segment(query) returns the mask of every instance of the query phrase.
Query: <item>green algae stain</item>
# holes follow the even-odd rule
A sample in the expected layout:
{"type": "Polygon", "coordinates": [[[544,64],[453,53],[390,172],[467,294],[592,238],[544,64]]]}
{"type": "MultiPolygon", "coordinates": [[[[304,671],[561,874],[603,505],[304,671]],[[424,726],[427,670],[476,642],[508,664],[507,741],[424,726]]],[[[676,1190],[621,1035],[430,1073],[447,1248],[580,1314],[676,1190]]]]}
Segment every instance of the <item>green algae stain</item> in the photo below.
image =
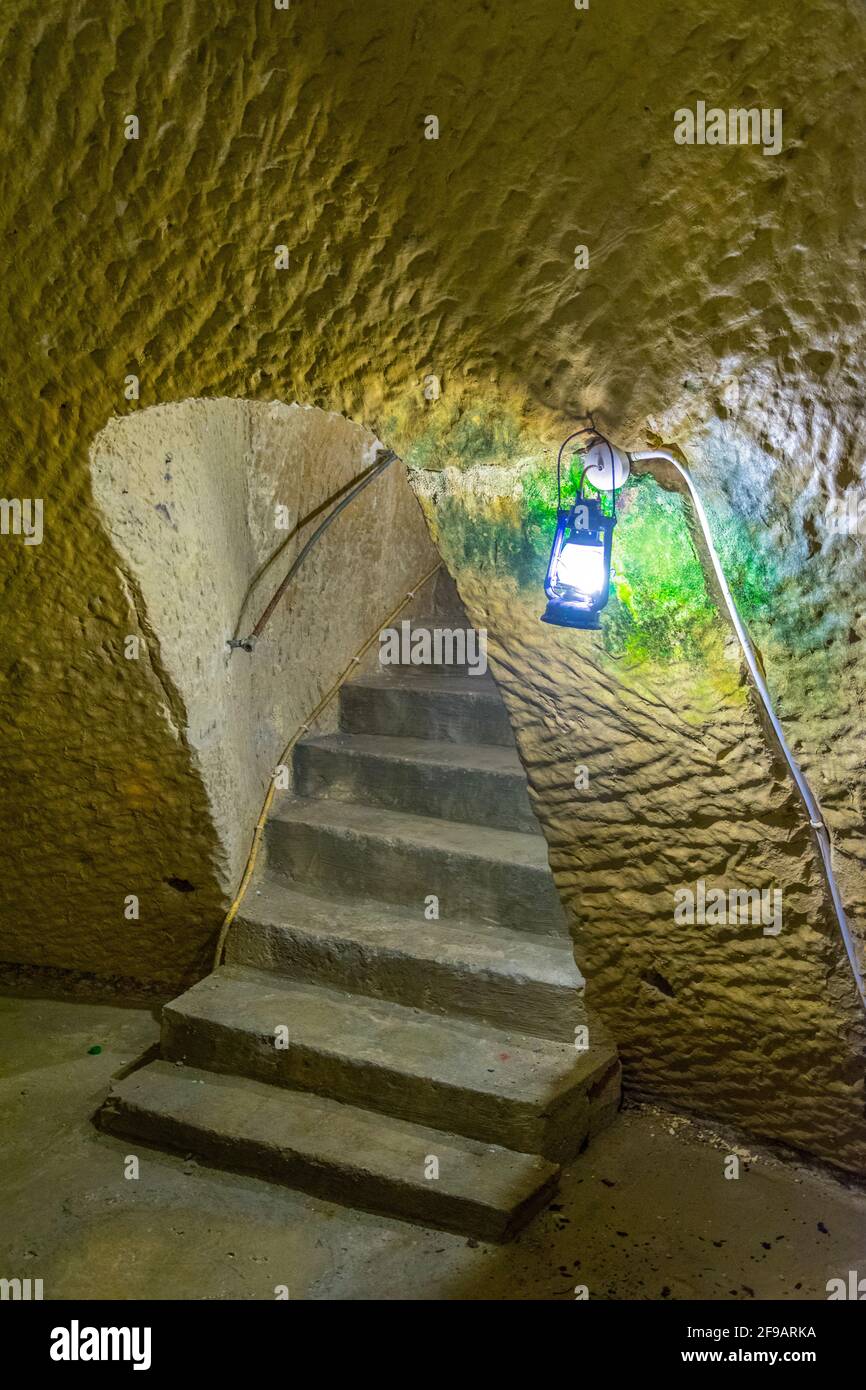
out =
{"type": "MultiPolygon", "coordinates": [[[[631,478],[617,496],[617,520],[613,542],[611,598],[602,616],[603,643],[607,651],[637,660],[669,661],[700,660],[717,618],[717,610],[708,591],[703,570],[689,535],[682,498],[664,490],[647,475],[631,478]]],[[[556,480],[549,485],[542,476],[532,474],[524,480],[528,530],[542,541],[539,571],[542,581],[556,516],[556,480]]]]}
{"type": "MultiPolygon", "coordinates": [[[[514,577],[522,589],[539,585],[539,552],[527,527],[518,512],[507,509],[468,510],[461,498],[447,496],[436,506],[439,545],[446,563],[452,571],[467,568],[478,573],[514,577]]],[[[544,567],[541,572],[543,582],[544,567]]]]}
{"type": "Polygon", "coordinates": [[[402,414],[396,413],[385,423],[384,436],[396,442],[408,467],[437,471],[449,466],[464,469],[482,463],[507,464],[530,452],[538,441],[527,438],[519,408],[508,403],[458,399],[452,402],[442,400],[422,410],[416,402],[404,405],[402,414]]]}
{"type": "Polygon", "coordinates": [[[605,648],[640,660],[671,661],[696,661],[702,658],[718,618],[717,609],[708,590],[703,569],[690,538],[682,497],[661,488],[647,475],[629,480],[622,492],[614,538],[611,600],[602,619],[605,648]]]}
{"type": "Polygon", "coordinates": [[[780,565],[768,549],[763,528],[754,526],[732,513],[724,517],[713,508],[708,506],[711,529],[724,572],[740,612],[746,621],[760,621],[768,616],[771,603],[784,586],[784,579],[780,565]]]}
{"type": "MultiPolygon", "coordinates": [[[[661,487],[649,475],[632,477],[617,496],[617,524],[614,532],[611,599],[602,615],[602,642],[609,653],[658,664],[706,661],[709,644],[719,642],[719,615],[690,535],[684,498],[661,487]]],[[[523,590],[534,589],[543,605],[543,584],[556,518],[556,478],[548,460],[527,467],[521,474],[522,497],[493,499],[446,496],[436,509],[444,558],[452,565],[499,576],[512,576],[523,590]]],[[[714,527],[714,537],[731,587],[746,622],[762,615],[775,581],[764,555],[751,543],[746,526],[732,516],[714,527]]],[[[563,495],[571,499],[581,463],[576,455],[563,478],[563,495]]]]}

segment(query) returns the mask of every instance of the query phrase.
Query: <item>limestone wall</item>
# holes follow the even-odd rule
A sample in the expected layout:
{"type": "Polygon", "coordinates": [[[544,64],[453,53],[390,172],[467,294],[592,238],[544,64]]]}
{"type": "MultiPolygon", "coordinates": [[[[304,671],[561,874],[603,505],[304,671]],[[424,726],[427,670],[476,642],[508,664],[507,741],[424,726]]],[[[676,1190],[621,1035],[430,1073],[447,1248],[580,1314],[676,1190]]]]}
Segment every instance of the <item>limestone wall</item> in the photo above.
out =
{"type": "MultiPolygon", "coordinates": [[[[543,624],[542,565],[535,585],[524,583],[515,556],[526,532],[527,493],[536,470],[530,465],[513,470],[480,468],[413,475],[432,527],[473,621],[488,628],[490,664],[508,703],[537,813],[547,834],[554,877],[570,911],[577,962],[587,979],[587,1007],[602,1018],[620,1048],[627,1091],[730,1122],[856,1171],[866,1164],[862,1014],[801,803],[762,729],[725,620],[713,610],[700,653],[689,660],[662,659],[664,632],[656,626],[654,657],[610,641],[617,628],[600,633],[568,631],[543,624]],[[762,890],[778,893],[779,917],[676,920],[677,890],[688,886],[697,897],[699,880],[710,890],[762,890]],[[500,547],[493,553],[482,542],[490,513],[497,515],[500,547]]],[[[628,498],[615,549],[620,588],[631,579],[630,603],[639,606],[642,529],[663,501],[661,489],[649,485],[628,498]]],[[[695,603],[685,591],[668,617],[671,628],[695,626],[695,603]]],[[[624,604],[615,596],[606,626],[624,604]]]]}
{"type": "MultiPolygon", "coordinates": [[[[773,554],[792,559],[755,619],[772,689],[834,825],[852,913],[863,912],[863,542],[827,534],[827,503],[866,487],[863,432],[866,14],[860,1],[651,0],[614,6],[443,0],[435,5],[319,0],[277,11],[269,0],[157,0],[121,7],[94,0],[22,0],[0,11],[0,182],[2,407],[0,426],[3,495],[45,499],[45,537],[40,547],[0,536],[0,826],[7,869],[0,886],[0,958],[179,982],[220,916],[227,849],[180,729],[182,701],[153,648],[133,672],[121,653],[137,604],[93,500],[88,456],[110,418],[201,396],[306,402],[350,416],[423,465],[503,462],[564,436],[577,413],[590,409],[618,443],[637,448],[654,435],[688,444],[702,481],[773,554]],[[700,100],[784,110],[783,151],[767,158],[759,147],[677,146],[673,113],[700,100]],[[149,912],[133,929],[120,913],[129,885],[142,885],[149,912]],[[214,865],[211,887],[181,894],[167,879],[201,883],[201,865],[214,865]],[[425,139],[425,116],[439,118],[438,140],[425,139]],[[442,388],[434,402],[422,390],[432,373],[442,388]],[[139,118],[138,139],[124,138],[128,114],[139,118]],[[130,374],[140,381],[138,400],[123,395],[130,374]],[[588,269],[575,267],[576,246],[588,247],[588,269]],[[287,247],[288,269],[277,269],[276,246],[287,247]]],[[[686,1092],[695,1049],[671,1031],[669,1068],[686,1092]]],[[[526,694],[552,741],[564,737],[557,701],[526,694]]],[[[741,1094],[718,1068],[713,1106],[728,1111],[741,1094]]],[[[717,717],[722,730],[737,726],[740,695],[730,688],[717,717]]],[[[744,1030],[717,993],[719,1039],[744,1030]]],[[[675,818],[687,778],[676,773],[667,798],[675,818]]],[[[757,776],[739,766],[730,807],[757,776]]],[[[689,746],[703,758],[717,748],[710,735],[689,746]]],[[[630,870],[649,874],[656,846],[630,870]]],[[[775,1102],[797,1111],[799,1092],[775,1102]]]]}
{"type": "MultiPolygon", "coordinates": [[[[372,433],[339,415],[297,405],[222,399],[185,401],[116,417],[99,433],[90,450],[96,522],[111,538],[113,576],[121,597],[103,638],[116,672],[104,718],[114,732],[113,754],[96,770],[106,794],[106,830],[72,802],[61,840],[40,844],[39,859],[22,856],[41,895],[55,893],[65,913],[91,904],[93,931],[60,930],[54,918],[40,931],[23,915],[4,923],[4,955],[15,962],[167,987],[201,972],[225,907],[239,883],[270,776],[286,743],[367,638],[438,558],[400,462],[374,481],[329,528],[282,599],[252,654],[229,650],[228,638],[249,633],[295,555],[336,495],[366,470],[380,447],[372,433]],[[142,746],[135,716],[141,679],[151,688],[152,732],[142,746]],[[80,861],[80,904],[61,895],[69,880],[54,867],[80,861]],[[125,916],[128,895],[138,898],[138,917],[125,916]]],[[[89,692],[82,686],[80,716],[87,718],[89,692]]]]}
{"type": "Polygon", "coordinates": [[[248,635],[290,564],[327,509],[296,533],[299,524],[366,471],[382,448],[371,432],[337,415],[295,405],[217,399],[157,407],[109,423],[92,448],[94,494],[131,586],[141,597],[141,620],[156,646],[164,675],[182,704],[184,723],[178,729],[170,709],[164,711],[174,736],[183,738],[204,786],[219,847],[216,866],[221,885],[231,896],[239,881],[270,775],[290,735],[301,725],[354,654],[415,582],[438,561],[401,463],[396,462],[367,488],[326,531],[274,612],[252,654],[228,648],[228,638],[248,635]]]}

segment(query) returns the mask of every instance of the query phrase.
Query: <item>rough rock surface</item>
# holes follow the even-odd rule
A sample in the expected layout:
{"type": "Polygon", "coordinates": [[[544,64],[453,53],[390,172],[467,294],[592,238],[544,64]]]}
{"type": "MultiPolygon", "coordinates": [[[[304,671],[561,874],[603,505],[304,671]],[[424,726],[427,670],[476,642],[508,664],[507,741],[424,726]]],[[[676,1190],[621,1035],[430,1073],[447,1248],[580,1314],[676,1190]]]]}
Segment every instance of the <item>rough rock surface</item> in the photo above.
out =
{"type": "Polygon", "coordinates": [[[702,663],[638,661],[607,652],[599,633],[561,630],[541,623],[542,589],[528,590],[491,562],[465,560],[474,515],[519,510],[520,481],[504,469],[414,475],[435,535],[474,623],[487,629],[492,668],[509,706],[534,805],[547,835],[554,877],[571,914],[577,962],[587,981],[587,1006],[605,1021],[620,1050],[628,1090],[731,1122],[857,1171],[866,1165],[863,1019],[801,804],[768,746],[739,663],[726,658],[722,620],[702,663]],[[779,890],[782,930],[765,935],[763,921],[677,922],[675,891],[700,880],[709,888],[779,890]]]}
{"type": "MultiPolygon", "coordinates": [[[[0,957],[178,981],[220,915],[222,894],[175,890],[220,853],[203,786],[164,718],[165,686],[150,660],[130,673],[121,648],[135,613],[89,491],[88,449],[112,415],[202,395],[298,400],[345,412],[401,448],[426,448],[430,421],[456,422],[462,448],[494,459],[516,439],[501,402],[516,401],[518,423],[561,438],[569,416],[590,408],[624,446],[658,435],[693,443],[696,469],[728,499],[772,546],[798,558],[769,603],[761,639],[771,683],[836,832],[848,899],[861,904],[864,597],[862,538],[828,533],[828,502],[863,494],[863,285],[866,14],[858,0],[767,0],[655,0],[578,12],[567,4],[443,0],[437,7],[327,0],[282,11],[225,0],[151,0],[145,7],[107,6],[100,0],[21,0],[0,13],[4,121],[0,137],[0,229],[9,264],[0,286],[5,391],[0,433],[4,496],[45,499],[45,541],[37,548],[3,535],[0,710],[5,874],[0,957]],[[784,148],[775,158],[749,147],[680,147],[673,142],[673,111],[701,100],[784,110],[784,148]],[[149,894],[154,911],[132,929],[121,909],[132,880],[149,894]],[[430,372],[444,388],[434,405],[421,392],[430,372]],[[139,375],[140,402],[124,399],[124,380],[139,375]],[[426,114],[440,117],[439,140],[424,139],[426,114]],[[575,245],[589,246],[589,270],[575,270],[575,245]],[[128,113],[140,118],[139,140],[123,138],[128,113]],[[289,270],[275,270],[274,246],[288,246],[289,270]],[[481,401],[478,417],[461,413],[462,401],[481,401]]],[[[535,705],[550,741],[566,737],[549,698],[535,705]]],[[[717,719],[729,731],[741,708],[733,691],[717,719]]],[[[682,1040],[680,1075],[687,1091],[691,1045],[682,1040]]],[[[795,1113],[800,1098],[787,1093],[773,1103],[795,1113]]],[[[807,1087],[811,1044],[798,1066],[807,1087]]],[[[717,1076],[718,1105],[732,1103],[717,1076]]]]}
{"type": "Polygon", "coordinates": [[[334,413],[278,403],[219,400],[181,402],[114,419],[95,439],[91,452],[93,491],[100,521],[114,545],[113,574],[130,606],[127,617],[115,614],[105,650],[120,657],[112,692],[115,747],[88,787],[93,806],[101,784],[110,802],[107,834],[93,847],[93,826],[81,817],[43,845],[39,859],[22,855],[23,879],[44,894],[57,880],[64,884],[63,917],[41,933],[24,913],[5,923],[3,954],[14,962],[172,986],[200,971],[225,909],[239,884],[268,784],[287,742],[380,624],[439,559],[401,464],[393,463],[334,524],[280,602],[252,654],[228,648],[229,637],[248,634],[317,520],[317,509],[366,472],[379,447],[373,434],[334,413]],[[154,709],[161,740],[140,745],[135,718],[136,687],[142,670],[155,689],[154,709]],[[62,867],[80,859],[73,889],[62,867]],[[126,917],[127,895],[136,895],[138,917],[126,917]],[[400,536],[396,552],[382,547],[382,535],[400,536]],[[88,903],[92,931],[75,924],[88,903]],[[363,583],[346,585],[351,573],[363,575],[363,583]],[[163,780],[173,767],[174,785],[163,780]]]}

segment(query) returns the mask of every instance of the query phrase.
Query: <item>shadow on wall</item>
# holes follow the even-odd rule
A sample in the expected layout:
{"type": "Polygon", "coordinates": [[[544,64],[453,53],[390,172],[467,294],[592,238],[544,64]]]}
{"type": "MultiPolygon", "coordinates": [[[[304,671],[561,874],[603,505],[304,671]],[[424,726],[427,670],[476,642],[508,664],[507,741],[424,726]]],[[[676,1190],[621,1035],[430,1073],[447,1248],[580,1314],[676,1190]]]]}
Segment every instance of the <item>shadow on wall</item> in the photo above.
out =
{"type": "Polygon", "coordinates": [[[214,869],[222,894],[232,897],[240,878],[268,783],[285,743],[381,621],[438,559],[418,504],[400,464],[393,465],[347,508],[312,552],[276,610],[253,654],[229,650],[228,638],[251,627],[312,529],[301,524],[369,467],[379,445],[373,433],[340,415],[298,405],[220,399],[194,400],[150,408],[110,422],[95,440],[90,454],[94,495],[118,556],[121,575],[136,614],[139,638],[166,694],[162,712],[174,738],[184,742],[204,789],[219,844],[214,869]],[[277,563],[266,563],[282,547],[277,563]]]}

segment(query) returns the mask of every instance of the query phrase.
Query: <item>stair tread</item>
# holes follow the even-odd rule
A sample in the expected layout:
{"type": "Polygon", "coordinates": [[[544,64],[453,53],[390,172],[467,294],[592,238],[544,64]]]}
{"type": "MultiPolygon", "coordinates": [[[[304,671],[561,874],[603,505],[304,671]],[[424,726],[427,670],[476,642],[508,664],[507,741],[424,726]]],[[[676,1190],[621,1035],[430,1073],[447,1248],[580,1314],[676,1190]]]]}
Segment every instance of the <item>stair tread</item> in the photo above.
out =
{"type": "Polygon", "coordinates": [[[372,836],[422,849],[461,855],[550,873],[545,839],[536,833],[480,826],[474,823],[451,821],[389,810],[360,803],[327,799],[301,798],[286,796],[271,811],[271,819],[288,824],[297,823],[332,829],[360,836],[372,836]]]}
{"type": "Polygon", "coordinates": [[[377,690],[401,688],[411,692],[428,691],[438,694],[463,695],[499,705],[503,704],[499,690],[490,675],[475,675],[431,673],[421,668],[408,674],[405,668],[395,666],[388,671],[380,671],[358,676],[346,685],[344,689],[359,687],[377,690]]]}
{"type": "Polygon", "coordinates": [[[245,900],[239,916],[253,925],[291,928],[291,932],[319,938],[354,942],[389,953],[458,966],[465,964],[491,972],[566,988],[582,989],[584,982],[574,961],[570,941],[533,936],[493,924],[470,920],[431,922],[389,904],[330,897],[301,891],[277,875],[265,871],[245,900]]]}
{"type": "Polygon", "coordinates": [[[349,1183],[381,1178],[403,1189],[417,1188],[429,1203],[441,1198],[455,1198],[505,1214],[515,1211],[541,1189],[554,1186],[560,1168],[539,1155],[518,1152],[374,1112],[308,1092],[289,1090],[258,1082],[156,1060],[113,1085],[108,1107],[106,1128],[122,1131],[137,1111],[184,1126],[180,1137],[187,1143],[195,1133],[216,1134],[240,1154],[251,1145],[286,1157],[299,1156],[316,1167],[337,1170],[349,1183]],[[424,1163],[432,1153],[439,1159],[439,1176],[434,1183],[424,1178],[424,1163]],[[124,1123],[117,1123],[119,1109],[124,1123]]]}
{"type": "Polygon", "coordinates": [[[367,757],[421,764],[433,764],[451,770],[465,769],[524,779],[525,775],[516,748],[503,745],[455,742],[420,738],[343,732],[307,736],[300,744],[352,756],[367,757]]]}
{"type": "Polygon", "coordinates": [[[382,1067],[393,1073],[488,1095],[544,1111],[577,1087],[586,1087],[615,1060],[615,1050],[602,1046],[578,1053],[573,1046],[460,1019],[429,1014],[403,1005],[290,980],[266,971],[227,965],[201,981],[167,1007],[165,1012],[195,1022],[233,1028],[271,1038],[277,1025],[288,1026],[291,1044],[355,1064],[382,1067]]]}

